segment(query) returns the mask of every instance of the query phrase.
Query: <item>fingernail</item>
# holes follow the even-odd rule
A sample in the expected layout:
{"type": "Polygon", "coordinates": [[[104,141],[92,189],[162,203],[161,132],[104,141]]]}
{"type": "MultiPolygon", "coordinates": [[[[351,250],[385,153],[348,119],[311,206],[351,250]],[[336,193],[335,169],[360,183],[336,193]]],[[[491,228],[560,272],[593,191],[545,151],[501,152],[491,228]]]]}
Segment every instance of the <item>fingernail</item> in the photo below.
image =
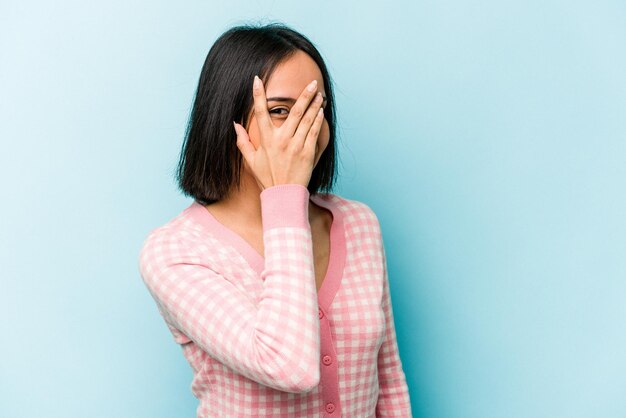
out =
{"type": "Polygon", "coordinates": [[[259,88],[261,84],[260,78],[256,75],[255,74],[254,83],[253,87],[255,88],[259,88]]]}
{"type": "Polygon", "coordinates": [[[315,91],[317,83],[317,80],[313,80],[307,87],[308,91],[312,92],[315,91]]]}

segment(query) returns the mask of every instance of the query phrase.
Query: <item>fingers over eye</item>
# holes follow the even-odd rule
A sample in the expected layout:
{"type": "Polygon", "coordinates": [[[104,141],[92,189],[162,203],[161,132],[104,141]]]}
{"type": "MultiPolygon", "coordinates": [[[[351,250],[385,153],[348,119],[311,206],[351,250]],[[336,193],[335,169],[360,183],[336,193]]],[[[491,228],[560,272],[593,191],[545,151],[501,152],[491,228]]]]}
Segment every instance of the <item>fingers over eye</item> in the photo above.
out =
{"type": "Polygon", "coordinates": [[[319,108],[309,131],[308,132],[305,139],[304,146],[310,153],[314,155],[322,125],[323,125],[324,118],[323,109],[319,108]]]}
{"type": "Polygon", "coordinates": [[[260,130],[270,129],[272,125],[267,107],[267,102],[264,88],[262,80],[256,75],[253,84],[254,112],[260,130]]]}
{"type": "Polygon", "coordinates": [[[295,132],[294,136],[299,138],[303,141],[314,123],[321,107],[322,99],[321,93],[317,93],[314,99],[306,111],[304,116],[301,120],[295,132]]]}
{"type": "Polygon", "coordinates": [[[317,92],[317,80],[313,80],[310,84],[306,86],[291,109],[289,114],[283,126],[287,130],[290,135],[294,134],[311,101],[317,92]]]}

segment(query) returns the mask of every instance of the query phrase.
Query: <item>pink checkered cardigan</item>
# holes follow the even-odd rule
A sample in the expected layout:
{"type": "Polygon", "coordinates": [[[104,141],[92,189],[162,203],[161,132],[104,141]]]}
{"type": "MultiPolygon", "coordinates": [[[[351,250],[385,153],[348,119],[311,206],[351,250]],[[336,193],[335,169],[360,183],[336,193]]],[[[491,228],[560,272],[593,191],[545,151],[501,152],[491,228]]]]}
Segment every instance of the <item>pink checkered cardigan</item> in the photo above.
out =
{"type": "Polygon", "coordinates": [[[176,343],[180,346],[194,373],[191,390],[198,399],[197,417],[412,417],[407,384],[398,352],[381,229],[376,215],[366,204],[329,193],[309,194],[308,189],[300,184],[283,184],[267,188],[260,193],[263,228],[264,257],[239,235],[221,223],[202,205],[196,201],[167,223],[151,231],[143,244],[139,258],[140,273],[176,343]],[[319,292],[316,287],[311,231],[308,216],[308,200],[331,211],[333,218],[330,235],[330,253],[328,269],[319,292]]]}

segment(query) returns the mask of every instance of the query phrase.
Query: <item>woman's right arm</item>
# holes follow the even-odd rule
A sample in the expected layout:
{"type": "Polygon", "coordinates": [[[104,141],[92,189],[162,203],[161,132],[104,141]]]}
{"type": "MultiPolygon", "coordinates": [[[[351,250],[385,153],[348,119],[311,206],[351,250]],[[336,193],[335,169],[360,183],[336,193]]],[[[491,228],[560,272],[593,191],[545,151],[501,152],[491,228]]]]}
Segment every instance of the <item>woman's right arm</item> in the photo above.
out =
{"type": "Polygon", "coordinates": [[[315,280],[311,231],[308,218],[309,191],[305,186],[298,184],[281,184],[264,189],[260,195],[262,211],[265,266],[259,279],[264,279],[264,287],[258,305],[226,278],[206,264],[206,258],[180,240],[163,234],[147,239],[140,253],[140,271],[144,282],[155,299],[164,318],[187,336],[211,356],[247,378],[282,391],[299,393],[309,391],[320,383],[320,343],[317,294],[315,280]]]}

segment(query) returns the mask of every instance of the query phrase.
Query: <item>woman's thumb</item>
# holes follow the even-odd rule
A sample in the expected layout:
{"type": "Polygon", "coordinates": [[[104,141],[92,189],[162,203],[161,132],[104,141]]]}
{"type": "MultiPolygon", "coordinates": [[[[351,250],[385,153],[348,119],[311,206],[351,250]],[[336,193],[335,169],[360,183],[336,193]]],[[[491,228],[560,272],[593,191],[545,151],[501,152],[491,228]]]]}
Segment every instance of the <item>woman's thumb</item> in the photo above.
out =
{"type": "Polygon", "coordinates": [[[249,137],[244,127],[237,123],[233,122],[237,136],[237,145],[246,160],[250,163],[253,159],[254,152],[256,151],[252,143],[250,142],[249,137]]]}

